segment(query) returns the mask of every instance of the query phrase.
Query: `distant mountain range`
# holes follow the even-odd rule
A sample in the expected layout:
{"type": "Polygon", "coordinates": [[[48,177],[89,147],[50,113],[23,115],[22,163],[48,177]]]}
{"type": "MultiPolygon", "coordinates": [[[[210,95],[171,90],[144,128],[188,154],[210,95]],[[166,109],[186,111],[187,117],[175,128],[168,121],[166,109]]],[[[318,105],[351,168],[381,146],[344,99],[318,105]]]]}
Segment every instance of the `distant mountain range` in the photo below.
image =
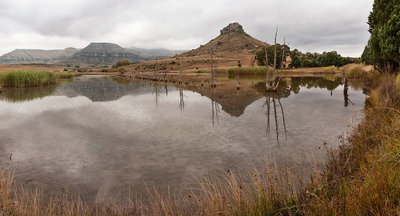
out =
{"type": "Polygon", "coordinates": [[[185,70],[197,71],[201,69],[206,71],[210,66],[208,62],[211,51],[218,56],[218,67],[230,67],[237,66],[239,61],[243,65],[254,65],[255,53],[262,47],[266,46],[267,44],[247,34],[239,23],[231,23],[220,31],[220,35],[212,40],[208,43],[197,48],[186,52],[178,50],[155,49],[125,48],[113,43],[91,43],[86,47],[82,49],[69,48],[62,50],[29,50],[19,49],[6,54],[0,57],[0,64],[15,64],[38,63],[77,66],[83,67],[100,66],[109,66],[120,60],[126,59],[132,62],[143,62],[143,65],[138,65],[132,66],[131,71],[137,70],[141,71],[150,69],[154,71],[177,71],[179,66],[175,62],[177,57],[185,57],[185,70]],[[144,61],[146,60],[155,60],[153,61],[144,61]]]}
{"type": "Polygon", "coordinates": [[[79,49],[71,48],[67,48],[62,50],[51,50],[29,49],[17,49],[0,57],[0,64],[19,64],[36,63],[40,63],[51,64],[57,62],[61,62],[66,60],[72,57],[75,53],[79,51],[79,49]]]}
{"type": "Polygon", "coordinates": [[[178,50],[156,49],[149,49],[133,48],[125,49],[116,44],[110,43],[91,43],[83,49],[69,48],[58,50],[25,49],[17,49],[0,57],[0,64],[47,64],[70,65],[84,65],[88,66],[91,65],[95,66],[104,65],[111,65],[118,61],[118,60],[127,59],[131,62],[136,62],[144,60],[149,60],[174,56],[183,52],[178,50]]]}

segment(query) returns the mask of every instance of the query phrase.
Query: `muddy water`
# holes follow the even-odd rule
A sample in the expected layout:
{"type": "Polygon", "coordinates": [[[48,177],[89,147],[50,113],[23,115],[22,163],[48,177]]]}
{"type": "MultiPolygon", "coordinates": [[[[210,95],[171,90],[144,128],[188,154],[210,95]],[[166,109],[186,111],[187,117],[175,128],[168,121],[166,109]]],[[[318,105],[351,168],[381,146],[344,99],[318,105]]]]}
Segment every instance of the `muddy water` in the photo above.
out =
{"type": "Polygon", "coordinates": [[[305,162],[311,160],[318,163],[324,158],[323,142],[330,148],[339,145],[338,136],[344,134],[349,130],[348,126],[359,121],[366,97],[360,88],[345,88],[341,78],[284,78],[277,93],[265,95],[264,84],[256,80],[241,80],[242,88],[237,92],[235,81],[229,81],[213,90],[206,87],[194,87],[186,86],[182,89],[170,86],[163,86],[150,83],[130,82],[99,76],[83,76],[57,86],[43,89],[9,89],[0,96],[0,161],[2,167],[12,166],[16,171],[16,179],[27,184],[38,184],[47,189],[56,191],[65,188],[79,192],[88,200],[93,200],[97,196],[105,198],[127,188],[137,192],[144,192],[143,183],[156,188],[164,188],[168,185],[176,189],[194,177],[202,176],[219,169],[234,169],[238,167],[248,169],[262,165],[273,156],[278,164],[305,162]]]}

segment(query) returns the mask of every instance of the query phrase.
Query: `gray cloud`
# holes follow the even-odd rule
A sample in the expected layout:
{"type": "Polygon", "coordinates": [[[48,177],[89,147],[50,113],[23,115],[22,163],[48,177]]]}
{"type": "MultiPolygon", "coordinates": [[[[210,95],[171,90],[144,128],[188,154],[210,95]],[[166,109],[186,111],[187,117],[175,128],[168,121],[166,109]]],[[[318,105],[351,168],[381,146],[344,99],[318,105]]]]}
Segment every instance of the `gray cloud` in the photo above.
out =
{"type": "Polygon", "coordinates": [[[64,48],[69,46],[82,47],[93,41],[114,42],[126,47],[134,46],[148,48],[191,49],[206,43],[211,39],[219,34],[219,30],[231,22],[240,22],[249,34],[263,41],[272,42],[275,27],[279,25],[280,41],[285,36],[291,47],[306,51],[314,52],[326,50],[335,50],[344,55],[356,56],[360,55],[369,36],[366,21],[372,6],[372,1],[364,0],[341,0],[331,1],[309,0],[255,0],[251,1],[231,0],[207,0],[199,1],[189,0],[185,1],[171,0],[73,0],[66,1],[56,0],[39,0],[35,1],[23,0],[16,0],[10,1],[0,0],[0,55],[18,48],[43,48],[47,49],[64,48]]]}

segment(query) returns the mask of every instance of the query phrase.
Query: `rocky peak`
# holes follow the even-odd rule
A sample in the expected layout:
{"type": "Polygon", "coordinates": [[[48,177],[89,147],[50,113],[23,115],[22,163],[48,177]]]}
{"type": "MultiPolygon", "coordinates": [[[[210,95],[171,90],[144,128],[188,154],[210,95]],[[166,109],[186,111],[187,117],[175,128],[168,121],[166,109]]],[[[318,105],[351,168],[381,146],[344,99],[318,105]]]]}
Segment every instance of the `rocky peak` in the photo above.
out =
{"type": "Polygon", "coordinates": [[[245,33],[243,29],[242,25],[238,24],[240,23],[234,22],[236,23],[232,23],[228,25],[228,26],[224,28],[220,31],[221,33],[221,35],[225,35],[233,32],[244,33],[245,33]]]}

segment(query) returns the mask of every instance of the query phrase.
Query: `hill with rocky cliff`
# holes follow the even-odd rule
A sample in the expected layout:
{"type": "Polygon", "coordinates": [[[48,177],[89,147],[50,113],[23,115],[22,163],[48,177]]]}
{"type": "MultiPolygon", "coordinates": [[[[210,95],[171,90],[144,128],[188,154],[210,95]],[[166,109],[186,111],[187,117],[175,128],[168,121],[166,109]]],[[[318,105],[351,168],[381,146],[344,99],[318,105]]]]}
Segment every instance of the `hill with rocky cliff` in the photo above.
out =
{"type": "Polygon", "coordinates": [[[137,62],[143,59],[140,56],[127,49],[125,49],[116,44],[110,43],[90,43],[87,47],[73,54],[73,55],[70,59],[65,62],[69,64],[80,65],[111,65],[117,62],[117,61],[126,59],[132,62],[137,62]]]}

